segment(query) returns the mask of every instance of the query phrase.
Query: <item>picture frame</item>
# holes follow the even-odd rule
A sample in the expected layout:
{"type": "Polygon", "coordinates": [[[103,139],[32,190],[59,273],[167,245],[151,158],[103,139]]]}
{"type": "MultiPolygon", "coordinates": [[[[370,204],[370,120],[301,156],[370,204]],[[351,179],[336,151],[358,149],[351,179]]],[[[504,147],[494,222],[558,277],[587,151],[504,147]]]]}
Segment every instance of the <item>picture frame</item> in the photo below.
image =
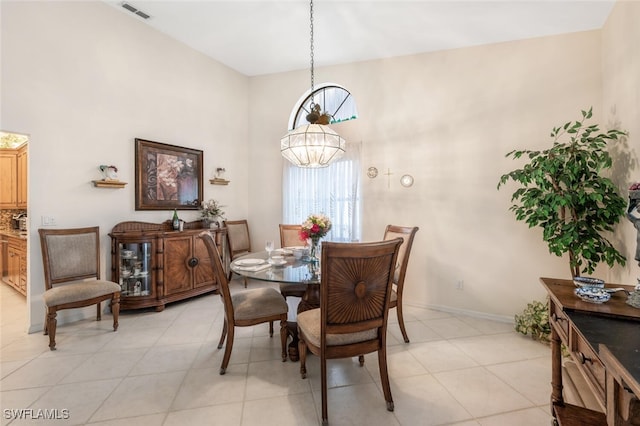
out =
{"type": "Polygon", "coordinates": [[[199,210],[203,195],[203,151],[136,138],[135,143],[135,210],[199,210]]]}

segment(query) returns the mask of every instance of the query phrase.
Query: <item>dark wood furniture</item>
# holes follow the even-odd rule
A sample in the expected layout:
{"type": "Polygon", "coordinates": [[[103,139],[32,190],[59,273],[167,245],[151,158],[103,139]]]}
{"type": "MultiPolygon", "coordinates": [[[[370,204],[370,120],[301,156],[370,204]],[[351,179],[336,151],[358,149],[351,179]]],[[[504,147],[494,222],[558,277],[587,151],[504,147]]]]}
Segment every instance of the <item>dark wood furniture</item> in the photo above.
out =
{"type": "MultiPolygon", "coordinates": [[[[222,222],[227,231],[227,240],[230,260],[232,261],[239,257],[247,254],[251,252],[251,244],[248,224],[248,220],[226,220],[222,222]]],[[[228,274],[228,278],[231,279],[232,270],[229,270],[228,274]]],[[[245,289],[247,286],[247,281],[245,277],[244,282],[245,289]]]]}
{"type": "MultiPolygon", "coordinates": [[[[198,236],[204,229],[201,221],[185,222],[182,231],[174,231],[170,220],[159,224],[133,221],[119,223],[110,231],[112,263],[111,268],[113,281],[119,283],[122,289],[121,309],[136,309],[153,307],[158,311],[162,311],[167,303],[173,302],[216,291],[218,286],[209,255],[203,241],[198,236]]],[[[209,229],[215,236],[223,261],[223,265],[227,265],[226,228],[209,229]]]]}
{"type": "Polygon", "coordinates": [[[393,412],[394,408],[389,381],[386,354],[386,334],[390,299],[399,248],[403,240],[398,238],[393,240],[368,243],[339,243],[327,242],[323,244],[321,263],[320,308],[305,311],[298,314],[300,369],[301,377],[306,379],[306,358],[307,350],[320,357],[321,371],[322,419],[324,425],[328,423],[327,393],[327,360],[359,356],[361,367],[364,361],[364,354],[377,352],[382,389],[388,410],[393,412]]]}
{"type": "Polygon", "coordinates": [[[228,278],[222,264],[217,246],[211,234],[205,231],[199,234],[199,238],[203,241],[209,253],[210,261],[213,266],[224,306],[225,315],[223,329],[217,349],[221,349],[226,337],[227,343],[220,371],[221,375],[225,374],[230,358],[234,341],[235,327],[246,327],[268,322],[271,338],[273,334],[273,321],[280,320],[281,356],[284,363],[287,357],[286,345],[287,339],[287,320],[288,306],[278,291],[272,288],[258,288],[239,292],[231,295],[228,284],[228,278]]]}
{"type": "MultiPolygon", "coordinates": [[[[301,246],[307,243],[300,240],[300,232],[303,226],[292,224],[279,224],[280,240],[281,248],[301,246]]],[[[280,291],[283,297],[302,297],[306,291],[307,287],[305,284],[300,284],[282,283],[280,286],[280,291]]]]}
{"type": "MultiPolygon", "coordinates": [[[[297,313],[320,307],[320,299],[319,290],[320,278],[317,264],[308,262],[301,259],[295,259],[292,255],[284,257],[287,262],[285,265],[273,267],[256,271],[247,270],[237,265],[237,262],[244,259],[261,259],[265,261],[268,259],[268,254],[265,250],[260,252],[250,253],[240,257],[230,264],[230,268],[236,273],[246,278],[250,278],[263,281],[276,282],[281,283],[281,287],[289,285],[295,286],[304,285],[306,289],[298,306],[297,313]]],[[[290,361],[299,361],[298,348],[297,321],[288,321],[288,328],[289,334],[292,338],[288,351],[290,361]]]]}
{"type": "Polygon", "coordinates": [[[405,344],[410,342],[405,326],[403,316],[403,292],[408,263],[415,235],[419,229],[418,227],[411,227],[392,225],[387,225],[383,239],[388,240],[396,238],[402,238],[403,242],[400,248],[397,262],[397,266],[394,272],[394,286],[390,301],[390,308],[396,308],[398,321],[405,344]]]}
{"type": "Polygon", "coordinates": [[[99,227],[88,227],[71,229],[39,229],[39,233],[43,260],[45,284],[45,291],[42,297],[47,309],[44,328],[44,334],[49,336],[49,346],[51,350],[57,349],[55,340],[58,310],[77,308],[96,305],[97,315],[97,320],[101,320],[101,301],[110,299],[113,318],[113,330],[117,330],[118,326],[120,286],[114,282],[101,280],[100,273],[100,258],[99,227]]]}
{"type": "MultiPolygon", "coordinates": [[[[561,426],[617,426],[640,425],[640,419],[637,414],[640,409],[638,399],[640,395],[637,384],[640,378],[640,310],[625,304],[626,296],[623,292],[614,293],[610,301],[603,304],[595,304],[583,301],[574,294],[575,286],[571,280],[548,278],[540,278],[550,297],[550,311],[552,362],[552,383],[551,406],[553,418],[561,426]],[[566,403],[563,398],[562,371],[562,344],[564,344],[587,382],[601,409],[597,411],[566,403]],[[624,413],[636,413],[624,421],[624,413]],[[620,383],[616,388],[614,382],[620,383]]],[[[633,287],[607,283],[606,287],[622,287],[630,291],[633,287]]]]}

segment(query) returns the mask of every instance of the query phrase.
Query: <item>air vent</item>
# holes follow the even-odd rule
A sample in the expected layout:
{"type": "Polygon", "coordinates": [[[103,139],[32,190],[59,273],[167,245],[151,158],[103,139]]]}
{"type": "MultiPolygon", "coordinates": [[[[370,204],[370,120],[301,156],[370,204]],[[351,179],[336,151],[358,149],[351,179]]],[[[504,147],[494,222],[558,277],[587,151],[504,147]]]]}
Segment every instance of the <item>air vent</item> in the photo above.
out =
{"type": "Polygon", "coordinates": [[[138,9],[132,5],[126,2],[122,2],[121,5],[123,8],[146,20],[152,17],[148,14],[138,9]]]}

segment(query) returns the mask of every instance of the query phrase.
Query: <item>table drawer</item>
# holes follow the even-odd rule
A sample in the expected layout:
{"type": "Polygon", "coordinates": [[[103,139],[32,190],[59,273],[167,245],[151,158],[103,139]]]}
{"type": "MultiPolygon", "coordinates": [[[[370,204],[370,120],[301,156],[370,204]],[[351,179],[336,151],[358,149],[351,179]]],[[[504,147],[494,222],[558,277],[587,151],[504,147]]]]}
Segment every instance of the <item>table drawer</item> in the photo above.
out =
{"type": "Polygon", "coordinates": [[[550,300],[550,321],[551,325],[555,328],[563,342],[563,343],[568,344],[569,328],[569,322],[567,317],[562,308],[554,303],[553,300],[550,300]]]}
{"type": "Polygon", "coordinates": [[[593,391],[595,396],[602,405],[604,411],[606,375],[604,366],[599,358],[590,346],[574,328],[572,328],[570,341],[571,353],[574,358],[579,364],[579,366],[593,391]]]}

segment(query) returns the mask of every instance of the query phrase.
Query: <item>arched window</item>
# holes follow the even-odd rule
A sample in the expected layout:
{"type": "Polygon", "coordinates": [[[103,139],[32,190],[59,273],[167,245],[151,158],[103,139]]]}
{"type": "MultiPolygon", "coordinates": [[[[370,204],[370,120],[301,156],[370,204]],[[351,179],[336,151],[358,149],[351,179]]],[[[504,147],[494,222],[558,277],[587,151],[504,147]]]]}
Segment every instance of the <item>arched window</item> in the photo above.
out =
{"type": "MultiPolygon", "coordinates": [[[[344,242],[360,241],[362,233],[361,193],[360,182],[361,171],[360,152],[360,142],[347,141],[346,152],[343,157],[324,168],[300,168],[287,161],[283,161],[283,223],[292,224],[302,223],[310,214],[325,214],[332,220],[332,228],[325,240],[344,242]]],[[[337,84],[327,83],[317,87],[313,92],[309,91],[302,96],[294,106],[289,123],[291,129],[307,123],[306,116],[309,112],[312,101],[321,106],[323,112],[329,113],[332,117],[330,124],[357,118],[356,103],[349,91],[337,84]]]]}
{"type": "Polygon", "coordinates": [[[331,117],[330,124],[332,124],[357,118],[357,112],[355,99],[348,90],[343,87],[333,83],[325,83],[315,88],[313,92],[309,89],[298,101],[289,121],[289,129],[293,129],[305,124],[307,124],[306,116],[311,110],[312,103],[322,106],[322,112],[327,112],[331,117]]]}

